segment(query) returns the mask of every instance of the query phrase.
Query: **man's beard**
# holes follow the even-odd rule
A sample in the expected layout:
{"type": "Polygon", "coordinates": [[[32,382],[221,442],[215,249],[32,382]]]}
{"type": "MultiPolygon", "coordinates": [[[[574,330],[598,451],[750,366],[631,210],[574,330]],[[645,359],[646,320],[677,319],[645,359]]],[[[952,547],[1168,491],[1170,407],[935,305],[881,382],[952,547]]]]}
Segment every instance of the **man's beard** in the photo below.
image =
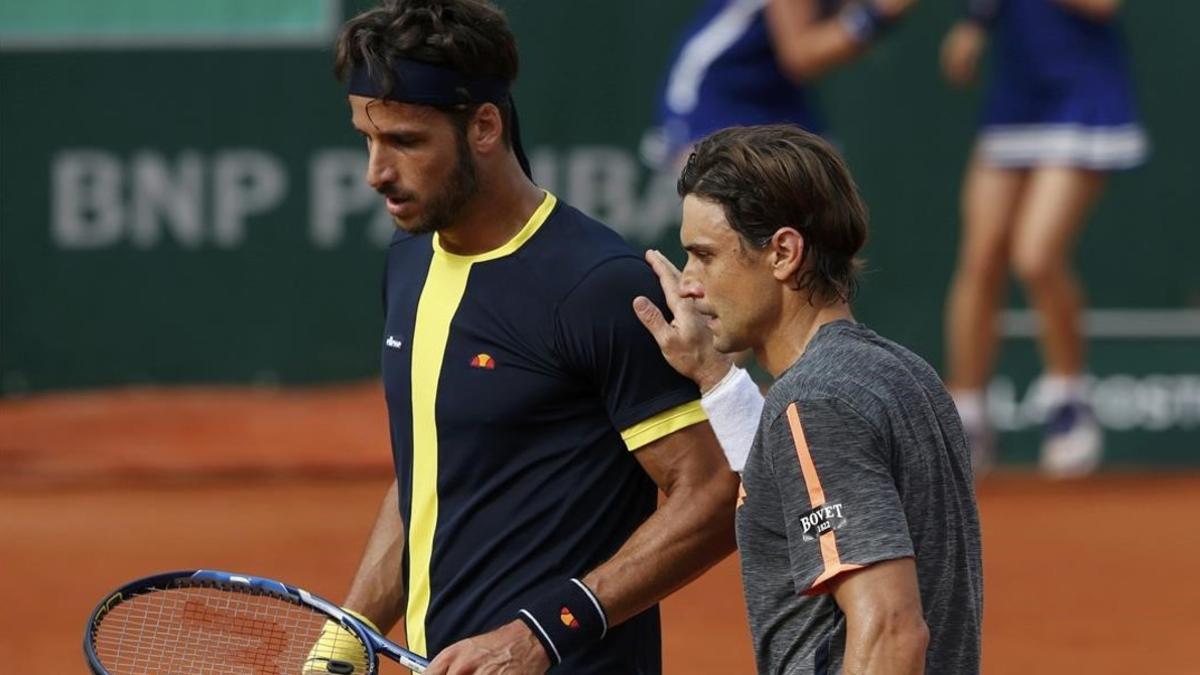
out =
{"type": "Polygon", "coordinates": [[[441,192],[433,195],[427,201],[426,213],[413,221],[406,227],[400,227],[411,234],[422,234],[441,230],[453,224],[471,199],[478,191],[478,177],[464,133],[456,133],[456,163],[441,192]]]}

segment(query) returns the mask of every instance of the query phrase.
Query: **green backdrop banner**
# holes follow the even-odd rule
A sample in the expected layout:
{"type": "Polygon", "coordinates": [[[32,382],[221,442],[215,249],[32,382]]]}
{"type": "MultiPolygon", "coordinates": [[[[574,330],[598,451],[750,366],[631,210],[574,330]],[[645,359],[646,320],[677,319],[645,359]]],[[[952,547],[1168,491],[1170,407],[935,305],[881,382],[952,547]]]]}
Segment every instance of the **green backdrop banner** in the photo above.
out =
{"type": "Polygon", "coordinates": [[[336,0],[256,0],[250,4],[242,0],[207,0],[203,2],[163,2],[159,0],[104,0],[83,4],[75,0],[39,0],[35,2],[13,2],[0,5],[0,48],[56,50],[91,48],[127,49],[157,46],[178,49],[190,47],[209,48],[242,44],[305,44],[315,47],[326,46],[341,18],[340,3],[336,0]]]}
{"type": "MultiPolygon", "coordinates": [[[[345,16],[364,5],[276,0],[321,37],[304,45],[266,38],[252,49],[237,40],[239,18],[258,22],[260,14],[203,17],[208,44],[180,38],[176,30],[125,44],[32,40],[48,24],[29,20],[30,35],[11,28],[0,38],[0,391],[7,394],[145,383],[310,383],[369,377],[377,372],[380,327],[379,274],[391,222],[363,180],[366,153],[349,127],[343,88],[332,79],[329,43],[336,23],[318,20],[327,7],[345,16]]],[[[1113,179],[1081,243],[1077,261],[1096,311],[1089,315],[1094,404],[1110,435],[1111,458],[1118,462],[1196,462],[1200,457],[1200,300],[1200,231],[1188,200],[1194,191],[1200,94],[1179,82],[1193,62],[1187,29],[1200,23],[1200,4],[1130,2],[1124,12],[1143,114],[1154,145],[1149,165],[1113,179]]],[[[939,40],[954,16],[945,3],[926,3],[877,50],[820,84],[821,101],[873,211],[868,273],[857,309],[858,318],[941,364],[942,306],[956,248],[959,177],[971,139],[979,93],[950,91],[936,72],[939,40]]],[[[676,255],[677,204],[671,175],[653,175],[636,154],[673,46],[695,3],[683,1],[595,3],[515,0],[503,2],[519,37],[523,69],[516,93],[537,179],[566,200],[600,217],[639,244],[659,246],[676,255]]],[[[1038,423],[1037,397],[1031,386],[1039,368],[1030,317],[1015,289],[991,405],[1015,458],[1029,458],[1038,423]]]]}

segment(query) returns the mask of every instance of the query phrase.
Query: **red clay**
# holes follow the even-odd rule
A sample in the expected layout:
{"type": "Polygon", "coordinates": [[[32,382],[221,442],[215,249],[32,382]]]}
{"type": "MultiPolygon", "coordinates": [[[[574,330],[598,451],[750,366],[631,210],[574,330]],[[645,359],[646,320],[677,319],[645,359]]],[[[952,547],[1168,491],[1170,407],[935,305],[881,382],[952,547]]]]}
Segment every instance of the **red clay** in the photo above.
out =
{"type": "MultiPolygon", "coordinates": [[[[296,392],[197,390],[179,392],[143,391],[51,397],[0,403],[0,591],[9,608],[0,618],[0,671],[37,675],[85,673],[80,646],[83,624],[92,607],[109,589],[130,578],[172,568],[213,567],[278,577],[335,599],[344,592],[388,480],[389,463],[381,399],[374,385],[296,392]]],[[[1195,672],[1191,641],[1200,633],[1199,538],[1191,521],[1200,510],[1200,475],[1105,476],[1076,483],[1052,483],[1025,476],[992,477],[980,486],[986,575],[985,674],[1195,672]]],[[[730,559],[665,603],[665,658],[667,673],[752,673],[753,669],[735,559],[730,559]]]]}

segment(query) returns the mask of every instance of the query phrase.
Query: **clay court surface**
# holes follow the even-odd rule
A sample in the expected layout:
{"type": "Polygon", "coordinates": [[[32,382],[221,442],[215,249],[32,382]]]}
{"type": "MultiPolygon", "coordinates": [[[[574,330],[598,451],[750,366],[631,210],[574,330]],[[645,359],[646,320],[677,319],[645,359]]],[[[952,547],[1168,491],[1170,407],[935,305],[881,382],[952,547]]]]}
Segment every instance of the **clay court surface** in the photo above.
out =
{"type": "MultiPolygon", "coordinates": [[[[43,675],[87,672],[79,650],[83,624],[96,600],[126,579],[168,569],[210,567],[278,577],[336,600],[345,590],[388,480],[390,464],[381,396],[373,384],[307,391],[147,390],[0,401],[0,595],[7,603],[0,620],[0,672],[43,675]]],[[[986,576],[984,673],[1077,673],[1100,674],[1200,672],[1194,652],[1200,629],[1200,528],[1200,475],[1195,474],[1107,475],[1079,482],[1054,483],[1019,474],[991,477],[980,485],[986,576]]],[[[667,673],[753,673],[736,560],[731,558],[664,604],[665,661],[667,673]]]]}

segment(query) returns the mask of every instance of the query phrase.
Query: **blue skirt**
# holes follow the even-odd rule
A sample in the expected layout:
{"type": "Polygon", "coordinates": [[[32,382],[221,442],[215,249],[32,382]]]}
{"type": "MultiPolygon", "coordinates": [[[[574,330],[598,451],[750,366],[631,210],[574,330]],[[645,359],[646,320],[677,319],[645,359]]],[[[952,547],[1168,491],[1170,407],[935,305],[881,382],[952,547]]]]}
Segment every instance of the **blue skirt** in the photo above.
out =
{"type": "Polygon", "coordinates": [[[1137,118],[1130,85],[1122,73],[1086,72],[1050,78],[1019,78],[1002,75],[994,79],[987,94],[978,148],[982,160],[991,165],[1007,168],[1025,168],[1043,166],[1069,166],[1097,170],[1116,170],[1133,168],[1144,162],[1148,151],[1148,139],[1137,118]]]}

